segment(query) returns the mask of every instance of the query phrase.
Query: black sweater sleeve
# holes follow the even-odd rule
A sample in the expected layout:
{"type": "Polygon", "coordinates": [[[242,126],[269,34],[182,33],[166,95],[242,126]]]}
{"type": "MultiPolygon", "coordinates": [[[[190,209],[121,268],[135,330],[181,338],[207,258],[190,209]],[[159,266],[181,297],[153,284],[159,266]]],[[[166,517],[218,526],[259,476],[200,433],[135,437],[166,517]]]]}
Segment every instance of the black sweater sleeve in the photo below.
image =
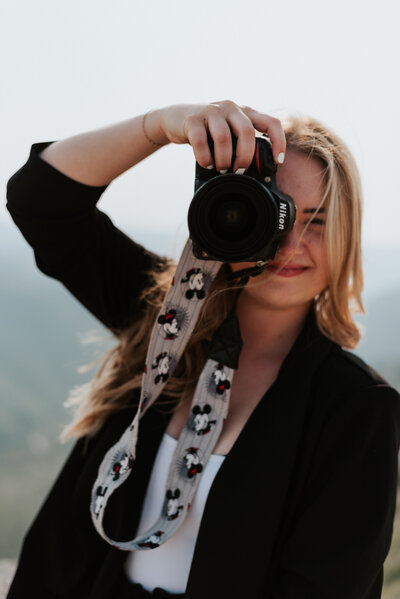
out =
{"type": "Polygon", "coordinates": [[[40,152],[53,142],[33,143],[28,160],[10,179],[7,186],[7,208],[22,234],[33,249],[37,266],[45,274],[60,281],[91,313],[116,334],[128,326],[139,309],[138,298],[142,290],[150,281],[149,270],[164,267],[166,259],[148,251],[133,241],[114,225],[108,216],[95,206],[107,186],[91,186],[75,181],[40,158],[40,152]]]}

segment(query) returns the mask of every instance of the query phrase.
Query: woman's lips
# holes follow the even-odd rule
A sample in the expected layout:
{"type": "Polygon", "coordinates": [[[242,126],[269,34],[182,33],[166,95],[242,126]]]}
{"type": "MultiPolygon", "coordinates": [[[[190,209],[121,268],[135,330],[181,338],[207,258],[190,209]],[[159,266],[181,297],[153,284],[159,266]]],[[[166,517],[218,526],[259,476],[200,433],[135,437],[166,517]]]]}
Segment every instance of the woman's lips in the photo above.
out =
{"type": "Polygon", "coordinates": [[[304,273],[308,268],[308,267],[300,265],[282,265],[270,263],[265,267],[271,272],[272,272],[278,276],[285,277],[293,277],[298,276],[304,273]]]}

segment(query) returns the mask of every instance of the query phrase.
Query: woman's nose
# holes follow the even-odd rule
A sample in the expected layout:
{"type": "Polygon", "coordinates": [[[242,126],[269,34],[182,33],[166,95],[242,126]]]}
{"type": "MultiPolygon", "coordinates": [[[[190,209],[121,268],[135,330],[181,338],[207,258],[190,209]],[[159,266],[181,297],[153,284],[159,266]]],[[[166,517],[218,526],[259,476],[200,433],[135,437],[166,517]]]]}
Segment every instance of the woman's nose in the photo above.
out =
{"type": "Polygon", "coordinates": [[[278,249],[278,253],[292,253],[297,251],[301,251],[302,242],[301,237],[301,233],[299,229],[295,224],[291,230],[280,237],[278,249]]]}

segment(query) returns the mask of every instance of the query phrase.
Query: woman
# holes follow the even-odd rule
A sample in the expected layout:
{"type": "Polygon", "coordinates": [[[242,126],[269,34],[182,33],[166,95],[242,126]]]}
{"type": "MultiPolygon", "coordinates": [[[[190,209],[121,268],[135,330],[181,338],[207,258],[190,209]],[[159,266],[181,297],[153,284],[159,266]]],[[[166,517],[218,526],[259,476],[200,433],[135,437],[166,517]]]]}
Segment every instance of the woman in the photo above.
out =
{"type": "MultiPolygon", "coordinates": [[[[79,439],[24,540],[17,572],[8,595],[10,599],[25,597],[28,591],[46,597],[104,598],[109,597],[184,596],[190,599],[228,597],[376,599],[381,596],[383,564],[390,547],[395,509],[400,422],[399,395],[362,361],[341,348],[355,348],[360,335],[350,313],[350,301],[361,311],[362,270],[360,245],[361,195],[357,168],[346,145],[322,124],[308,117],[292,117],[283,122],[253,109],[227,101],[206,105],[173,105],[115,125],[52,143],[34,144],[28,162],[9,180],[7,209],[33,249],[39,270],[57,279],[118,337],[119,345],[110,351],[92,384],[72,393],[69,404],[76,406],[75,418],[62,437],[75,435],[79,439]],[[269,135],[277,168],[277,188],[292,197],[298,210],[294,228],[282,238],[276,255],[259,275],[249,280],[238,297],[236,307],[243,345],[231,385],[228,416],[201,477],[192,506],[174,535],[151,551],[121,551],[96,532],[89,509],[95,481],[106,452],[118,442],[136,414],[150,333],[175,270],[169,261],[144,250],[124,235],[96,205],[110,181],[167,143],[191,143],[198,164],[224,173],[231,168],[240,177],[254,159],[255,129],[269,135]],[[207,143],[207,132],[214,140],[214,157],[207,143]],[[232,133],[237,139],[236,155],[232,157],[232,133]]],[[[194,332],[160,398],[143,413],[132,475],[108,499],[103,522],[108,539],[123,541],[141,534],[156,520],[163,503],[169,463],[190,415],[191,401],[215,331],[234,304],[238,286],[230,283],[232,273],[251,264],[225,264],[216,275],[194,332]]],[[[99,487],[97,507],[101,510],[105,488],[99,487]]],[[[171,505],[182,510],[177,497],[171,495],[171,505]]]]}

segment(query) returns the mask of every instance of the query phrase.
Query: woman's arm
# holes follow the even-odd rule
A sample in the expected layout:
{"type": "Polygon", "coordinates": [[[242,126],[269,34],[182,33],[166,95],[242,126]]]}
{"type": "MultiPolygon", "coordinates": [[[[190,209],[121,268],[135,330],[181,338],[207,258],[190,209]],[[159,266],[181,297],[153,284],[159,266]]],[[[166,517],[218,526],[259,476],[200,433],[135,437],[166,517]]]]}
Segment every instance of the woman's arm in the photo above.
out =
{"type": "Polygon", "coordinates": [[[45,274],[60,281],[82,304],[106,326],[113,330],[120,330],[128,327],[136,308],[136,300],[147,281],[147,272],[165,263],[165,259],[146,251],[116,227],[108,215],[97,208],[97,203],[110,181],[158,148],[150,139],[159,144],[174,143],[190,143],[199,163],[206,166],[212,159],[207,140],[207,131],[213,136],[215,147],[215,165],[220,169],[230,166],[232,158],[232,131],[238,139],[235,166],[244,167],[250,165],[254,152],[254,127],[269,132],[276,154],[284,149],[284,136],[280,121],[249,108],[241,108],[232,102],[222,102],[217,105],[174,105],[149,113],[146,117],[143,130],[143,117],[139,116],[114,125],[58,141],[33,144],[28,162],[10,178],[7,188],[7,208],[19,229],[33,249],[37,266],[45,274]]]}
{"type": "Polygon", "coordinates": [[[49,146],[49,142],[33,144],[28,160],[8,181],[6,206],[14,222],[33,250],[36,264],[40,271],[50,277],[59,280],[93,315],[114,332],[125,329],[129,325],[137,310],[137,303],[141,290],[149,284],[147,273],[163,263],[163,258],[146,250],[123,233],[97,205],[107,186],[90,186],[76,181],[41,159],[41,153],[49,146]]]}
{"type": "Polygon", "coordinates": [[[272,142],[274,155],[277,162],[283,161],[279,156],[284,154],[286,145],[282,126],[279,120],[248,107],[240,107],[230,100],[211,104],[180,104],[168,106],[109,126],[70,137],[52,144],[41,153],[41,158],[64,174],[79,182],[94,186],[108,185],[111,181],[161,147],[171,142],[178,144],[188,143],[192,145],[195,156],[201,166],[205,167],[214,164],[207,141],[207,133],[210,133],[214,141],[215,165],[218,170],[228,169],[232,162],[232,132],[238,140],[234,169],[247,168],[252,161],[255,147],[255,128],[269,134],[272,142]]]}
{"type": "Polygon", "coordinates": [[[64,174],[81,183],[94,186],[102,186],[107,185],[118,176],[153,153],[163,145],[170,143],[160,128],[160,109],[148,114],[143,122],[143,115],[136,116],[127,120],[91,131],[82,133],[56,142],[47,147],[39,156],[44,160],[64,174]]]}

